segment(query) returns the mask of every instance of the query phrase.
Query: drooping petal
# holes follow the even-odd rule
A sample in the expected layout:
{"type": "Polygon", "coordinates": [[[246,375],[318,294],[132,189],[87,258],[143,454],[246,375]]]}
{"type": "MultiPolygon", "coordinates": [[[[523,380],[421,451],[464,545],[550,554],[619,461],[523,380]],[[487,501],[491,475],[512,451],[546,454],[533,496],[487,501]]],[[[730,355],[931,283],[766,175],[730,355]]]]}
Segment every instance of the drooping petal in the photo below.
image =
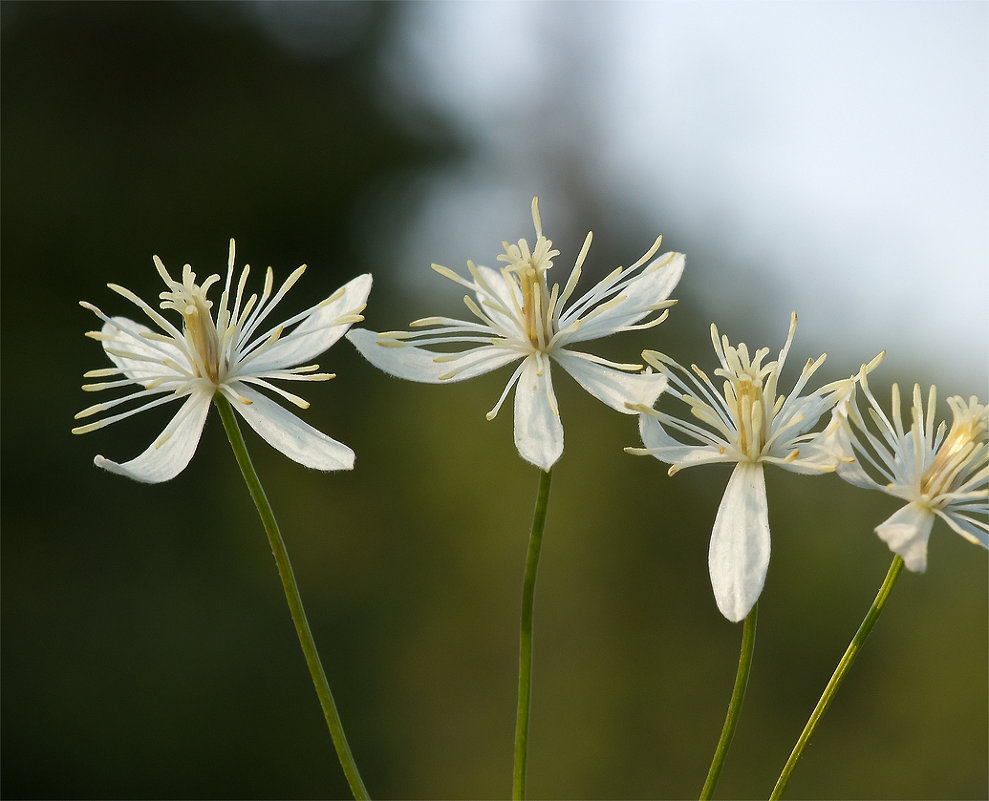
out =
{"type": "MultiPolygon", "coordinates": [[[[656,259],[648,265],[620,291],[621,301],[609,306],[606,301],[602,311],[595,314],[593,309],[588,311],[581,326],[561,336],[559,344],[564,345],[600,338],[626,326],[632,325],[641,320],[660,303],[668,298],[680,279],[685,265],[685,255],[680,253],[667,253],[656,259]]],[[[566,329],[574,320],[571,314],[561,316],[560,329],[566,329]]]]}
{"type": "Polygon", "coordinates": [[[352,322],[333,325],[340,317],[353,310],[361,309],[365,304],[372,285],[372,275],[364,274],[353,279],[342,287],[342,293],[331,302],[317,309],[288,334],[260,353],[257,358],[249,361],[249,371],[255,374],[302,364],[310,361],[333,345],[351,326],[352,322]]]}
{"type": "Polygon", "coordinates": [[[667,388],[668,379],[660,373],[630,373],[617,370],[595,362],[578,353],[560,350],[554,352],[552,356],[584,389],[610,407],[622,413],[635,414],[626,404],[637,404],[652,406],[660,394],[667,388]]]}
{"type": "Polygon", "coordinates": [[[670,436],[660,421],[646,414],[639,414],[639,429],[643,444],[648,453],[663,462],[674,466],[678,470],[703,464],[736,461],[736,457],[722,448],[720,449],[710,445],[685,445],[670,436]]]}
{"type": "Polygon", "coordinates": [[[160,483],[175,477],[188,465],[198,445],[211,401],[211,393],[204,389],[196,389],[185,401],[179,410],[152,445],[136,458],[124,463],[116,463],[97,454],[93,463],[99,467],[144,483],[160,483]]]}
{"type": "Polygon", "coordinates": [[[349,447],[331,438],[309,425],[277,403],[238,381],[234,389],[220,387],[233,407],[256,432],[269,444],[293,460],[305,466],[322,471],[348,470],[353,468],[355,454],[349,447]],[[250,401],[246,405],[242,399],[250,401]]]}
{"type": "Polygon", "coordinates": [[[395,347],[378,345],[378,333],[365,329],[348,331],[347,337],[364,357],[374,366],[395,377],[426,383],[443,383],[460,381],[490,372],[521,358],[523,354],[519,351],[491,346],[476,347],[461,354],[445,354],[406,344],[395,347]]]}
{"type": "Polygon", "coordinates": [[[547,472],[560,457],[564,447],[562,423],[558,411],[552,385],[549,360],[536,354],[526,358],[516,387],[515,402],[514,435],[516,444],[521,457],[547,472]]]}
{"type": "Polygon", "coordinates": [[[763,467],[760,463],[740,462],[735,468],[728,483],[716,516],[709,551],[709,568],[717,605],[725,617],[734,622],[743,620],[757,601],[764,585],[770,557],[770,533],[763,467]]]}
{"type": "Polygon", "coordinates": [[[909,503],[892,515],[884,522],[875,528],[875,532],[889,547],[892,551],[902,557],[907,568],[914,572],[925,572],[927,565],[927,545],[936,515],[929,508],[917,503],[909,503]]]}

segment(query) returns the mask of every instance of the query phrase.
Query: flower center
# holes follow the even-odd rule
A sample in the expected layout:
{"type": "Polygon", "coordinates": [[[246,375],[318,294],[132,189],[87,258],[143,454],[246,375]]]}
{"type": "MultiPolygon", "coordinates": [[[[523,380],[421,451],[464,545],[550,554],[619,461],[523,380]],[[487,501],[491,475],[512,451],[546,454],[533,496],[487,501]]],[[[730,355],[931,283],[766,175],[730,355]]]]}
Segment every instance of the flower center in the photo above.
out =
{"type": "Polygon", "coordinates": [[[729,378],[725,383],[725,399],[737,426],[738,446],[741,452],[750,459],[757,459],[761,454],[766,441],[766,435],[770,422],[768,418],[761,377],[757,374],[743,373],[725,377],[729,378]]]}
{"type": "Polygon", "coordinates": [[[209,276],[201,286],[195,282],[195,275],[187,264],[183,270],[183,283],[170,282],[171,290],[160,294],[162,309],[173,309],[183,317],[183,333],[192,354],[198,374],[215,385],[220,382],[219,348],[219,335],[210,313],[213,303],[207,299],[206,294],[210,286],[220,279],[218,275],[209,276]]]}
{"type": "Polygon", "coordinates": [[[520,290],[521,302],[517,310],[524,330],[524,334],[535,349],[544,351],[552,337],[554,326],[553,318],[556,304],[555,291],[552,295],[547,287],[546,271],[554,265],[552,259],[560,252],[552,249],[552,242],[539,233],[534,249],[530,252],[527,241],[523,239],[516,245],[503,244],[506,252],[496,258],[508,264],[502,271],[507,280],[520,290]]]}
{"type": "MultiPolygon", "coordinates": [[[[751,355],[743,342],[733,348],[723,336],[719,343],[715,336],[715,343],[722,366],[714,371],[716,375],[725,379],[723,394],[727,410],[736,426],[736,446],[745,458],[753,461],[759,459],[766,445],[774,416],[778,410],[776,395],[776,377],[788,346],[784,346],[780,359],[763,365],[763,360],[769,353],[768,348],[761,348],[751,355]]],[[[716,330],[712,327],[713,336],[716,330]]],[[[791,321],[791,337],[793,328],[791,321]]]]}
{"type": "MultiPolygon", "coordinates": [[[[933,498],[954,490],[979,444],[979,439],[983,437],[989,426],[989,415],[986,407],[974,402],[967,407],[959,398],[953,398],[948,400],[952,404],[953,419],[950,431],[938,450],[931,463],[921,476],[921,491],[926,497],[933,498]]],[[[917,436],[919,431],[915,424],[913,435],[917,436]]]]}

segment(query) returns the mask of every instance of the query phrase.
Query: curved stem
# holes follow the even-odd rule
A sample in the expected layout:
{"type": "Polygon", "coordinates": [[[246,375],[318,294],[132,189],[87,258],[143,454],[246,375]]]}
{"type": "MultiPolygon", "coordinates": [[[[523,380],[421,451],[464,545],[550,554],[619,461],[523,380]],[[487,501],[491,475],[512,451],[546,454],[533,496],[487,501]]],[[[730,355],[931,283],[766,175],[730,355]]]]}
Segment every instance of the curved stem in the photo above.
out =
{"type": "Polygon", "coordinates": [[[533,628],[533,609],[536,575],[547,511],[552,471],[541,472],[529,541],[528,552],[523,587],[521,618],[519,686],[515,742],[515,751],[513,777],[513,800],[520,801],[525,797],[528,733],[531,702],[531,683],[533,628]]]}
{"type": "Polygon", "coordinates": [[[706,780],[699,797],[703,801],[711,798],[715,789],[737,725],[750,671],[756,636],[758,603],[751,610],[744,620],[742,639],[738,668],[732,694],[723,728],[706,780]]]}
{"type": "Polygon", "coordinates": [[[845,652],[811,715],[785,765],[770,798],[781,799],[791,775],[810,740],[820,720],[828,708],[843,680],[883,609],[894,585],[904,565],[902,558],[898,554],[893,560],[886,577],[872,605],[845,652]]]}
{"type": "Polygon", "coordinates": [[[221,394],[217,393],[214,398],[225,430],[246,483],[257,508],[269,540],[298,637],[340,762],[355,799],[368,799],[369,795],[362,781],[345,735],[339,715],[323,669],[307,619],[286,548],[270,505],[250,458],[242,435],[230,404],[221,394]]]}

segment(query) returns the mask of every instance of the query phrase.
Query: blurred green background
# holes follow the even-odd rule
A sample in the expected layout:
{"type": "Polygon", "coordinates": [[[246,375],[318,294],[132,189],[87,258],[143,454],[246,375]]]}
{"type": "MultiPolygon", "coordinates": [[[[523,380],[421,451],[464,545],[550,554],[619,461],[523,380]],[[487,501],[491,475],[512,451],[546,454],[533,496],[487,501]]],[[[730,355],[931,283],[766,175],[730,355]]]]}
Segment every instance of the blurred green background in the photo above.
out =
{"type": "MultiPolygon", "coordinates": [[[[96,320],[76,302],[86,298],[111,313],[133,313],[104,283],[119,282],[150,301],[160,290],[151,253],[176,269],[188,261],[203,275],[224,270],[228,237],[238,238],[238,264],[272,265],[280,278],[303,261],[311,267],[290,297],[301,309],[363,271],[375,274],[366,324],[382,331],[425,315],[458,312],[460,291],[427,270],[431,260],[460,270],[467,257],[491,264],[503,239],[531,238],[529,201],[540,193],[543,222],[566,271],[587,229],[596,230],[585,282],[637,258],[660,232],[689,258],[677,306],[660,329],[604,343],[594,351],[626,360],[646,346],[709,365],[711,318],[733,339],[779,349],[802,275],[781,286],[733,246],[717,208],[682,225],[685,198],[669,192],[662,204],[602,187],[596,140],[573,122],[567,106],[590,85],[582,53],[608,51],[586,28],[565,28],[569,4],[534,5],[570,49],[529,87],[505,138],[469,126],[450,109],[407,90],[416,75],[396,68],[395,47],[432,52],[416,14],[449,15],[454,36],[459,4],[4,3],[2,10],[2,718],[0,766],[4,798],[309,798],[347,795],[294,634],[264,535],[215,416],[189,469],[167,485],[141,486],[92,467],[95,452],[123,461],[144,449],[171,413],[149,413],[86,437],[71,437],[72,415],[92,400],[79,390],[83,371],[104,365],[101,349],[82,335],[96,320]],[[734,316],[708,302],[715,282],[731,288],[734,316]]],[[[445,388],[399,382],[377,373],[344,341],[319,360],[339,378],[307,390],[306,420],[356,449],[357,470],[329,476],[306,471],[246,434],[288,544],[312,626],[356,757],[372,796],[384,798],[500,798],[510,794],[520,586],[537,471],[519,459],[512,444],[510,409],[484,422],[508,372],[445,388]]],[[[533,798],[682,798],[699,792],[734,680],[741,629],[717,614],[707,577],[706,544],[729,469],[699,468],[668,479],[660,462],[622,453],[637,440],[633,418],[612,413],[564,378],[557,381],[568,446],[556,470],[536,600],[536,650],[529,786],[533,798]]],[[[906,575],[790,784],[791,798],[985,798],[989,789],[989,588],[986,553],[937,525],[927,575],[906,575]]],[[[748,695],[718,796],[765,798],[827,679],[885,575],[891,555],[870,530],[898,505],[828,477],[815,479],[768,471],[773,548],[748,695]]],[[[933,360],[897,345],[912,323],[888,333],[889,358],[875,384],[938,382],[943,394],[986,394],[986,343],[933,360]]],[[[822,378],[848,375],[878,350],[865,335],[860,347],[833,350],[822,378]]],[[[792,364],[831,347],[798,329],[792,364]]],[[[949,308],[957,289],[927,279],[924,302],[949,308]]],[[[464,65],[449,63],[447,81],[456,85],[464,65]]],[[[698,180],[695,209],[714,184],[698,180]]],[[[698,146],[718,150],[719,132],[698,146]]],[[[986,264],[973,259],[976,287],[986,264]]]]}

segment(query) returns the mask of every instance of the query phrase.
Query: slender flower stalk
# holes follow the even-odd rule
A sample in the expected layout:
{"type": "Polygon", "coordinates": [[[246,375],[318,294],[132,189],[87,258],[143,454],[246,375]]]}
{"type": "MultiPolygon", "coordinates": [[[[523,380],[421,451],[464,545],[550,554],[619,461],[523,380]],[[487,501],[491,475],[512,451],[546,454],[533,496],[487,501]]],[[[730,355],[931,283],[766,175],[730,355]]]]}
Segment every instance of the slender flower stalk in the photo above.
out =
{"type": "Polygon", "coordinates": [[[734,733],[748,677],[755,642],[756,606],[766,579],[770,554],[770,532],[763,465],[773,464],[798,473],[819,474],[837,469],[838,455],[829,431],[813,432],[820,418],[851,390],[855,378],[834,382],[805,395],[801,394],[827,355],[808,360],[789,395],[778,394],[778,382],[795,334],[796,314],[791,315],[787,339],[776,360],[763,364],[770,351],[764,347],[751,354],[744,343],[733,347],[712,323],[711,337],[719,363],[713,374],[724,381],[720,393],[706,373],[694,364],[689,371],[668,356],[654,351],[643,352],[643,359],[669,379],[673,395],[686,404],[695,423],[646,406],[637,406],[643,448],[626,448],[629,453],[652,456],[671,465],[669,474],[697,465],[723,462],[736,463],[715,517],[709,549],[709,569],[717,607],[732,622],[745,621],[738,672],[725,724],[700,798],[711,798],[734,733]],[[685,437],[686,443],[669,432],[685,437]]]}
{"type": "Polygon", "coordinates": [[[272,509],[252,463],[230,403],[222,394],[218,393],[215,402],[239,467],[256,506],[270,543],[291,615],[324,715],[340,763],[355,799],[368,799],[369,795],[362,780],[345,734],[341,720],[320,659],[306,615],[286,548],[272,509]]]}
{"type": "Polygon", "coordinates": [[[551,481],[551,471],[541,472],[529,541],[523,588],[521,610],[520,657],[518,703],[515,742],[515,753],[513,775],[513,800],[518,801],[525,799],[529,724],[531,704],[531,687],[533,636],[533,616],[536,576],[547,512],[551,481]]]}
{"type": "Polygon", "coordinates": [[[878,489],[907,503],[874,530],[895,555],[878,594],[834,672],[787,761],[770,798],[781,799],[796,766],[855,659],[879,617],[903,568],[919,573],[926,572],[929,537],[936,519],[941,518],[951,529],[972,543],[989,549],[989,408],[972,395],[967,401],[957,395],[947,399],[953,416],[950,430],[943,420],[935,429],[936,387],[930,386],[926,406],[918,384],[913,387],[910,428],[903,426],[899,388],[894,383],[891,393],[891,416],[887,416],[868,385],[868,366],[863,366],[857,382],[868,402],[868,422],[857,406],[854,388],[836,407],[831,435],[841,455],[837,473],[848,482],[864,488],[878,489]]]}
{"type": "Polygon", "coordinates": [[[82,386],[86,392],[128,387],[129,394],[82,410],[76,417],[87,418],[132,401],[140,405],[72,430],[77,434],[90,432],[172,400],[183,399],[182,406],[151,446],[136,458],[122,464],[97,456],[95,465],[142,482],[157,483],[172,479],[185,468],[196,451],[210,404],[215,403],[236,458],[265,528],[301,645],[334,745],[355,799],[368,798],[348,744],[311,634],[288,555],[272,510],[252,464],[234,414],[235,409],[264,440],[301,465],[325,471],[353,468],[354,451],[311,427],[254,387],[261,387],[304,409],[310,404],[270,381],[321,381],[333,378],[308,362],[336,342],[361,316],[371,285],[371,275],[360,275],[322,302],[266,330],[260,326],[305,270],[300,266],[274,294],[273,275],[269,267],[261,296],[244,294],[250,267],[245,266],[234,285],[235,244],[231,239],[226,280],[216,314],[207,292],[221,277],[213,274],[200,284],[190,266],[185,264],[181,282],[173,279],[157,256],[153,259],[167,290],[160,294],[162,311],[180,314],[178,326],[133,293],[113,283],[107,286],[136,305],[158,330],[122,317],[110,317],[88,302],[80,304],[103,320],[102,328],[87,335],[101,342],[114,367],[87,371],[86,378],[118,378],[82,386]]]}
{"type": "Polygon", "coordinates": [[[770,797],[773,800],[782,798],[794,770],[815,731],[818,724],[830,705],[841,684],[883,610],[904,565],[903,559],[897,555],[894,559],[883,583],[873,603],[845,652],[802,732],[786,763],[770,797]]]}
{"type": "Polygon", "coordinates": [[[514,438],[519,455],[542,471],[529,545],[522,599],[519,689],[512,793],[516,799],[524,798],[531,694],[532,622],[536,572],[547,508],[551,470],[564,451],[563,427],[551,373],[553,362],[569,374],[592,395],[620,413],[634,413],[633,404],[651,405],[667,386],[667,377],[643,370],[642,364],[622,364],[574,349],[574,345],[618,333],[653,328],[665,320],[674,301],[668,298],[681,277],[685,261],[683,254],[667,253],[654,259],[662,238],[658,238],[647,252],[628,268],[617,268],[584,294],[577,296],[577,286],[592,237],[588,234],[565,285],[550,283],[549,273],[559,252],[543,234],[536,197],[530,207],[537,240],[531,248],[526,239],[503,243],[504,252],[496,258],[504,266],[494,269],[468,262],[469,279],[437,264],[431,265],[437,273],[470,291],[463,299],[472,317],[466,321],[439,315],[412,321],[409,331],[352,330],[347,337],[368,361],[390,375],[424,383],[450,383],[467,380],[519,361],[487,419],[493,420],[514,388],[514,438]]]}
{"type": "Polygon", "coordinates": [[[756,636],[758,603],[756,603],[746,617],[744,623],[738,670],[724,725],[706,780],[699,797],[703,801],[712,798],[737,725],[746,689],[751,666],[756,636]]]}
{"type": "Polygon", "coordinates": [[[520,361],[495,405],[486,415],[489,421],[496,416],[511,391],[515,387],[514,438],[520,456],[547,472],[563,453],[563,429],[550,369],[553,362],[574,378],[589,393],[620,413],[632,413],[628,403],[651,405],[666,387],[665,376],[640,372],[644,365],[618,363],[571,348],[575,345],[621,332],[647,329],[661,324],[675,301],[668,299],[684,271],[684,254],[666,253],[654,259],[662,238],[629,268],[618,268],[567,306],[574,294],[592,238],[589,232],[565,286],[549,283],[548,274],[558,253],[543,234],[536,198],[531,209],[537,239],[532,249],[524,238],[516,244],[503,243],[505,252],[496,258],[505,265],[497,270],[468,262],[471,281],[443,266],[431,265],[436,272],[470,291],[463,301],[474,319],[462,320],[434,315],[411,322],[409,331],[352,330],[347,337],[372,364],[392,376],[425,383],[450,383],[466,380],[520,361]]]}

